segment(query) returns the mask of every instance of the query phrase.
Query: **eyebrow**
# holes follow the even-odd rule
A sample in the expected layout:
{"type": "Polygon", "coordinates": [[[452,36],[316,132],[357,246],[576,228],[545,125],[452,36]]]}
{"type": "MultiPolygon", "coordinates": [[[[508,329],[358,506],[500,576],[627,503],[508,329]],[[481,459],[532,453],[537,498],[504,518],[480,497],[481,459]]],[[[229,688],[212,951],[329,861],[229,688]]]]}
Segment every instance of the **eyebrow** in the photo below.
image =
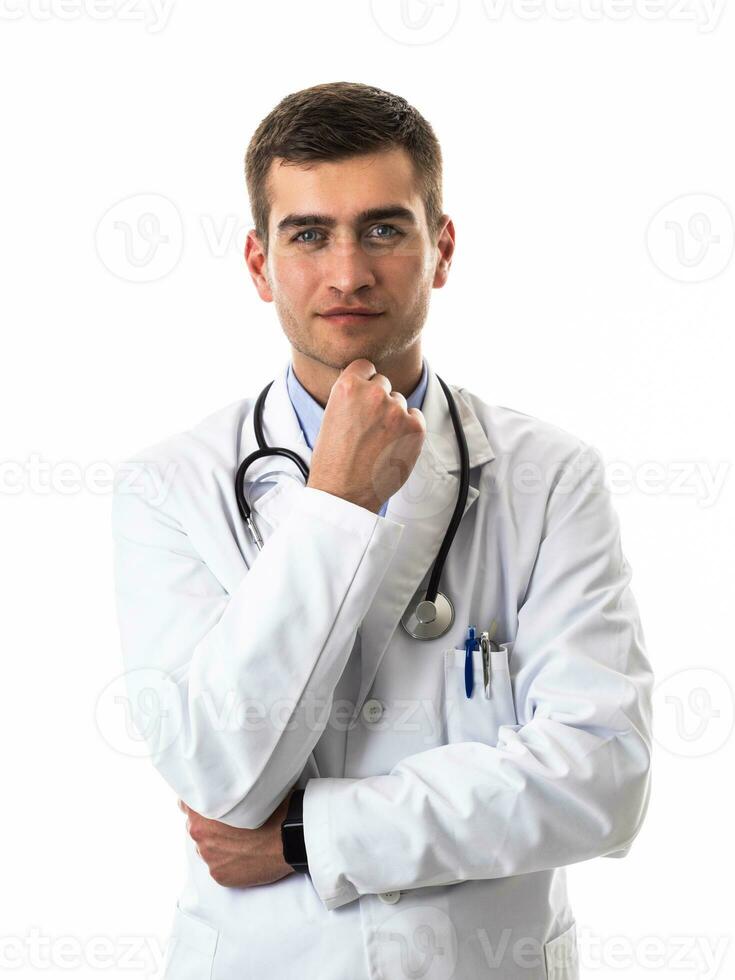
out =
{"type": "MultiPolygon", "coordinates": [[[[370,222],[400,218],[415,227],[418,223],[415,213],[411,210],[401,205],[388,205],[364,210],[356,214],[354,222],[356,226],[370,222]]],[[[316,225],[332,228],[336,226],[337,221],[333,216],[322,214],[291,213],[278,222],[276,231],[278,235],[290,229],[316,225]]]]}

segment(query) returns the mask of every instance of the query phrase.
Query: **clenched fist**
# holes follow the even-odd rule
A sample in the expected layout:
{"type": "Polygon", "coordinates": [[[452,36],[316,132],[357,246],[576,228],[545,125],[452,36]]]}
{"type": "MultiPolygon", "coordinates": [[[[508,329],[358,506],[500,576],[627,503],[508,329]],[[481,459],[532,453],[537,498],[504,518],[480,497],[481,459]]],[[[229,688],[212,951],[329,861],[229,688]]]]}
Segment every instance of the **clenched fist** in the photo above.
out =
{"type": "Polygon", "coordinates": [[[407,480],[420,454],[426,434],[426,424],[422,412],[416,408],[407,408],[406,398],[399,392],[392,391],[389,378],[377,372],[372,362],[363,357],[351,362],[342,372],[332,387],[312,455],[307,485],[330,493],[377,513],[381,507],[407,480]]]}

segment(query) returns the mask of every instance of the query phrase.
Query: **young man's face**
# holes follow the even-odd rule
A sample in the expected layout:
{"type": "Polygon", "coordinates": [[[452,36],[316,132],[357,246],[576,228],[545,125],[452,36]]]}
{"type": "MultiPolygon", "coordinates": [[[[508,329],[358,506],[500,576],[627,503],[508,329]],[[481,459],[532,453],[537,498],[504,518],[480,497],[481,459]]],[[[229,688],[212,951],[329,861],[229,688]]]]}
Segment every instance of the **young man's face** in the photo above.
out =
{"type": "Polygon", "coordinates": [[[281,325],[292,346],[303,354],[340,371],[358,356],[382,363],[399,356],[416,342],[426,319],[431,289],[445,284],[452,249],[453,227],[447,217],[438,241],[433,240],[427,228],[425,210],[417,189],[411,159],[403,149],[391,149],[336,162],[319,162],[304,166],[272,161],[269,180],[271,202],[268,257],[264,259],[252,232],[245,255],[262,299],[275,302],[281,325]],[[344,322],[327,314],[333,307],[363,307],[374,313],[344,322]],[[404,209],[404,214],[388,214],[397,208],[404,209]],[[373,215],[360,215],[374,209],[373,215]]]}

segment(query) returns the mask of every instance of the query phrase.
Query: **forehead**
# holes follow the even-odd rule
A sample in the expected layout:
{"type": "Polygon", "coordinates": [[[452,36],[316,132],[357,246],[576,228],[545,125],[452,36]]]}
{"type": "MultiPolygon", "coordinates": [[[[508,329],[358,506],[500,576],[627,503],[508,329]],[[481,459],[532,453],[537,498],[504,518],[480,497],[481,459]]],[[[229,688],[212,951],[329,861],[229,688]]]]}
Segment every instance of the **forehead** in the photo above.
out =
{"type": "Polygon", "coordinates": [[[280,158],[272,160],[267,182],[270,201],[270,225],[275,227],[282,217],[297,211],[329,214],[341,221],[349,221],[358,212],[390,202],[403,204],[421,216],[423,211],[412,160],[402,147],[352,157],[344,160],[311,162],[305,165],[286,163],[280,158]]]}

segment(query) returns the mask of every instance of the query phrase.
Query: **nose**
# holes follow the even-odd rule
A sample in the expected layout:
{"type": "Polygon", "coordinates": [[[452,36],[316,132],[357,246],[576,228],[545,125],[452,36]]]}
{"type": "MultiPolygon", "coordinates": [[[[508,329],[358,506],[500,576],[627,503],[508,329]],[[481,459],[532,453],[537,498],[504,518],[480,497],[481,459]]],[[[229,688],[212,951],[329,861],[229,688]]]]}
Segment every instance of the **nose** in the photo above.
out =
{"type": "Polygon", "coordinates": [[[355,293],[363,287],[375,285],[376,279],[372,266],[371,258],[361,244],[353,239],[344,238],[336,241],[329,251],[325,272],[326,284],[344,294],[355,293]]]}

